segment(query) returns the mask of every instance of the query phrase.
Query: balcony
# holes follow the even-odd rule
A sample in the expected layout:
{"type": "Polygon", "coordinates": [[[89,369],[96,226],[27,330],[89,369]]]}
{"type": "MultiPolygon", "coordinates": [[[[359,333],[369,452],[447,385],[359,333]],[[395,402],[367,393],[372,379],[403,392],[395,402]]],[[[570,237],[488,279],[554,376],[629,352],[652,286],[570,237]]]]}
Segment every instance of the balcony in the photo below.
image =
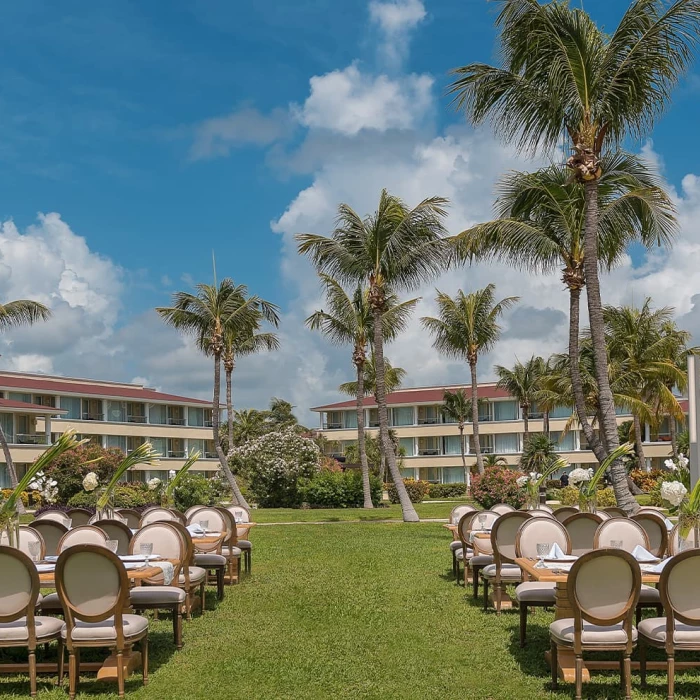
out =
{"type": "Polygon", "coordinates": [[[14,440],[14,444],[25,445],[47,445],[48,443],[47,434],[24,434],[20,433],[15,435],[14,440]]]}
{"type": "Polygon", "coordinates": [[[127,415],[127,422],[134,423],[144,423],[144,425],[147,421],[145,415],[127,415]]]}
{"type": "Polygon", "coordinates": [[[204,420],[204,426],[207,427],[213,427],[213,421],[211,420],[204,420]]]}
{"type": "Polygon", "coordinates": [[[435,425],[440,423],[440,419],[437,417],[433,418],[419,418],[417,422],[418,425],[435,425]]]}
{"type": "Polygon", "coordinates": [[[206,459],[217,459],[218,457],[217,453],[214,451],[205,451],[203,457],[206,459]]]}
{"type": "Polygon", "coordinates": [[[183,450],[169,450],[168,453],[168,457],[171,458],[184,458],[186,455],[184,448],[183,450]]]}
{"type": "Polygon", "coordinates": [[[166,420],[168,425],[180,426],[184,426],[186,423],[185,418],[176,418],[170,417],[166,420]]]}
{"type": "Polygon", "coordinates": [[[326,429],[343,429],[344,425],[340,422],[327,422],[323,424],[323,428],[326,429]]]}
{"type": "Polygon", "coordinates": [[[442,451],[438,448],[420,448],[419,446],[418,453],[419,456],[440,456],[442,451]]]}
{"type": "Polygon", "coordinates": [[[93,421],[104,421],[104,414],[96,412],[84,412],[80,415],[82,415],[82,420],[93,421]]]}

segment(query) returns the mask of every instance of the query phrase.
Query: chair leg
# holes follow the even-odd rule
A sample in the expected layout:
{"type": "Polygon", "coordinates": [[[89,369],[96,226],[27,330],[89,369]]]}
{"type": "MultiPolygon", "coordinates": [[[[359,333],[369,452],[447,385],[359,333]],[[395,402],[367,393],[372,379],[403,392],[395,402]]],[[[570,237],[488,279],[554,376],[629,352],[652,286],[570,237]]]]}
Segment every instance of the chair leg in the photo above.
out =
{"type": "Polygon", "coordinates": [[[176,647],[178,650],[182,649],[183,644],[182,639],[182,606],[178,604],[173,610],[173,624],[174,640],[176,647]]]}
{"type": "Polygon", "coordinates": [[[224,581],[225,571],[223,567],[219,567],[216,571],[217,587],[217,596],[219,601],[223,600],[224,596],[224,581]]]}
{"type": "Polygon", "coordinates": [[[76,652],[69,648],[69,700],[74,700],[76,693],[78,681],[78,673],[76,652]]]}
{"type": "Polygon", "coordinates": [[[642,610],[641,606],[637,605],[635,612],[635,626],[638,627],[641,621],[642,617],[642,610]]]}
{"type": "Polygon", "coordinates": [[[494,606],[496,610],[497,615],[500,615],[501,611],[501,607],[503,590],[503,586],[504,584],[500,581],[494,583],[493,589],[494,597],[494,606]]]}
{"type": "Polygon", "coordinates": [[[248,575],[251,575],[252,571],[252,551],[248,550],[246,550],[246,566],[248,575]]]}
{"type": "Polygon", "coordinates": [[[519,630],[520,634],[520,646],[522,649],[525,645],[526,639],[527,617],[528,610],[526,604],[521,602],[519,614],[520,614],[520,626],[519,630]]]}
{"type": "Polygon", "coordinates": [[[675,660],[673,655],[669,655],[667,659],[668,687],[667,694],[668,700],[673,700],[674,696],[675,688],[675,660]]]}
{"type": "Polygon", "coordinates": [[[30,649],[29,652],[28,659],[30,683],[30,697],[36,697],[37,691],[37,677],[36,658],[36,654],[35,649],[30,649]]]}
{"type": "Polygon", "coordinates": [[[117,649],[116,659],[117,667],[118,696],[118,697],[123,698],[124,696],[125,685],[124,680],[124,657],[122,649],[117,649]]]}
{"type": "Polygon", "coordinates": [[[575,700],[581,700],[582,694],[582,686],[583,664],[583,660],[581,655],[576,655],[575,660],[575,700]]]}
{"type": "Polygon", "coordinates": [[[459,576],[458,565],[456,556],[456,552],[452,551],[452,569],[453,575],[454,575],[457,582],[459,581],[459,576]]]}
{"type": "Polygon", "coordinates": [[[148,635],[146,635],[141,641],[142,667],[142,672],[143,684],[145,687],[148,683],[148,662],[149,658],[148,654],[149,650],[148,635]]]}
{"type": "Polygon", "coordinates": [[[185,605],[186,611],[186,617],[188,621],[192,621],[192,594],[191,589],[186,592],[186,601],[185,605]]]}
{"type": "Polygon", "coordinates": [[[646,681],[647,665],[646,661],[647,653],[646,645],[644,641],[640,635],[639,642],[639,661],[640,683],[642,689],[645,689],[647,684],[646,681]]]}
{"type": "Polygon", "coordinates": [[[58,656],[58,671],[57,686],[61,686],[63,681],[64,669],[64,647],[62,639],[59,637],[57,646],[58,656]]]}
{"type": "Polygon", "coordinates": [[[626,700],[631,700],[631,660],[629,654],[625,654],[623,658],[623,670],[624,682],[625,696],[626,700]]]}
{"type": "Polygon", "coordinates": [[[201,611],[201,615],[204,615],[205,609],[205,595],[206,577],[205,579],[200,585],[200,589],[201,611]]]}
{"type": "Polygon", "coordinates": [[[488,606],[488,593],[489,583],[488,579],[484,578],[483,581],[483,610],[487,612],[488,606]]]}
{"type": "Polygon", "coordinates": [[[550,640],[550,651],[551,673],[552,688],[557,691],[558,685],[558,648],[554,640],[550,640]]]}
{"type": "Polygon", "coordinates": [[[479,587],[479,568],[475,566],[473,569],[473,595],[474,599],[478,599],[479,587]]]}

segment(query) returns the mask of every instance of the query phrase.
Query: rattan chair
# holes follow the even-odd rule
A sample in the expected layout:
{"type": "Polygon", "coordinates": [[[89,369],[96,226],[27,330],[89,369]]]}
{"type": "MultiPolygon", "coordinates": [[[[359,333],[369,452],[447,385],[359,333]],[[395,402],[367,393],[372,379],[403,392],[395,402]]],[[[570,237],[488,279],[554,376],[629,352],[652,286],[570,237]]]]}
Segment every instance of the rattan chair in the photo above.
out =
{"type": "Polygon", "coordinates": [[[491,544],[493,551],[494,563],[483,568],[481,572],[484,586],[484,597],[483,606],[485,611],[488,606],[488,590],[490,582],[493,587],[494,606],[498,615],[500,614],[504,587],[507,584],[519,584],[522,580],[522,572],[519,566],[515,564],[516,551],[515,543],[518,530],[525,520],[529,520],[531,516],[529,511],[513,511],[502,515],[494,522],[491,534],[491,544]]]}
{"type": "Polygon", "coordinates": [[[700,589],[697,584],[700,579],[700,550],[695,549],[683,552],[673,557],[665,566],[660,577],[659,588],[665,617],[647,618],[638,624],[640,655],[640,673],[642,689],[646,687],[646,646],[664,649],[666,654],[668,681],[667,696],[669,700],[673,700],[675,680],[675,651],[700,651],[700,589]]]}
{"type": "Polygon", "coordinates": [[[132,509],[123,508],[116,511],[126,520],[126,525],[132,530],[136,530],[139,528],[142,515],[140,512],[132,509]]]}
{"type": "Polygon", "coordinates": [[[572,566],[567,582],[567,593],[574,617],[558,619],[550,625],[552,686],[555,690],[558,685],[558,647],[570,648],[575,656],[575,699],[581,699],[584,652],[616,651],[621,653],[621,679],[627,700],[631,699],[631,666],[630,657],[637,638],[637,631],[633,624],[633,615],[638,601],[641,584],[641,571],[638,563],[627,551],[615,549],[603,549],[589,552],[581,556],[572,566]]]}
{"type": "Polygon", "coordinates": [[[37,690],[36,648],[38,644],[46,644],[54,640],[58,640],[58,652],[59,664],[58,685],[62,676],[63,651],[61,637],[62,621],[49,617],[36,616],[35,611],[39,597],[40,583],[36,567],[29,557],[18,549],[0,545],[0,630],[0,648],[9,648],[26,647],[28,651],[28,669],[30,681],[30,695],[35,698],[37,690]]]}
{"type": "MultiPolygon", "coordinates": [[[[539,543],[557,544],[566,555],[571,553],[571,542],[568,532],[560,522],[554,519],[530,518],[521,525],[517,533],[515,543],[516,557],[533,558],[538,557],[537,547],[539,543]]],[[[530,581],[524,581],[516,587],[515,596],[519,606],[520,616],[520,646],[525,647],[528,607],[555,607],[555,584],[550,582],[530,581]]]]}
{"type": "Polygon", "coordinates": [[[129,582],[124,565],[114,554],[104,547],[81,543],[62,552],[57,562],[55,575],[57,592],[65,613],[65,624],[62,633],[69,655],[69,700],[73,700],[77,690],[79,675],[79,653],[82,648],[108,648],[115,649],[119,698],[124,696],[124,654],[129,652],[135,643],[140,642],[142,658],[143,684],[148,684],[148,619],[139,615],[125,614],[124,609],[129,605],[129,582]]]}
{"type": "Polygon", "coordinates": [[[106,533],[108,539],[118,541],[117,555],[127,555],[130,550],[130,543],[133,536],[133,532],[123,520],[109,519],[107,520],[101,520],[95,525],[106,533]]]}
{"type": "Polygon", "coordinates": [[[56,521],[48,519],[38,519],[29,524],[35,531],[39,532],[45,544],[45,556],[54,556],[58,554],[58,545],[63,536],[69,531],[67,527],[56,521]]]}
{"type": "Polygon", "coordinates": [[[563,524],[569,535],[571,542],[571,552],[573,555],[580,556],[594,549],[594,544],[595,535],[599,526],[603,522],[601,517],[597,514],[587,513],[577,513],[564,520],[563,524]]]}
{"type": "Polygon", "coordinates": [[[553,511],[553,515],[558,521],[563,523],[566,519],[573,515],[577,514],[579,512],[578,508],[571,506],[563,506],[553,511]]]}
{"type": "Polygon", "coordinates": [[[57,551],[59,555],[67,549],[80,544],[89,544],[103,547],[107,547],[106,543],[108,538],[105,532],[98,527],[91,525],[86,525],[72,529],[63,536],[58,544],[57,551]]]}
{"type": "Polygon", "coordinates": [[[664,557],[668,551],[669,533],[664,520],[662,516],[647,512],[632,516],[631,519],[639,524],[644,530],[649,541],[649,545],[648,549],[651,553],[660,558],[664,557]]]}
{"type": "Polygon", "coordinates": [[[84,508],[73,508],[67,511],[67,516],[71,519],[72,527],[75,527],[88,524],[93,515],[92,511],[84,508]]]}
{"type": "Polygon", "coordinates": [[[72,527],[72,522],[70,517],[66,512],[58,510],[47,510],[35,516],[35,520],[48,520],[57,522],[69,529],[72,527]]]}

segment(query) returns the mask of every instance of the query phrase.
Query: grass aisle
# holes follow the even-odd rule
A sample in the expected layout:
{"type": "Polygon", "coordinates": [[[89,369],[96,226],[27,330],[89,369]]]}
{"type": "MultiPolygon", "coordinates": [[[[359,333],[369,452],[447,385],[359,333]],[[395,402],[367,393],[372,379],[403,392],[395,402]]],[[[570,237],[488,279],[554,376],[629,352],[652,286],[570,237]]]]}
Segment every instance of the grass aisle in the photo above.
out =
{"type": "MultiPolygon", "coordinates": [[[[152,624],[152,669],[150,686],[143,689],[137,676],[127,684],[127,698],[156,700],[244,700],[353,698],[446,700],[572,698],[574,688],[563,683],[558,694],[551,693],[543,657],[551,614],[541,611],[532,616],[528,649],[520,651],[517,639],[518,613],[486,614],[451,581],[446,531],[437,522],[417,525],[343,523],[254,528],[254,576],[237,587],[227,589],[225,601],[215,610],[185,626],[185,649],[176,654],[172,647],[169,619],[152,624]]],[[[586,698],[621,698],[615,675],[596,675],[583,692],[586,698]]],[[[678,676],[677,698],[700,698],[696,673],[678,676]]],[[[78,697],[99,700],[117,697],[105,687],[86,677],[78,697]]],[[[634,698],[665,698],[665,675],[650,674],[651,689],[642,695],[636,677],[634,698]]],[[[18,678],[0,676],[0,697],[28,696],[28,686],[17,682],[18,678]]],[[[41,682],[39,698],[66,698],[65,690],[50,689],[41,682]]]]}

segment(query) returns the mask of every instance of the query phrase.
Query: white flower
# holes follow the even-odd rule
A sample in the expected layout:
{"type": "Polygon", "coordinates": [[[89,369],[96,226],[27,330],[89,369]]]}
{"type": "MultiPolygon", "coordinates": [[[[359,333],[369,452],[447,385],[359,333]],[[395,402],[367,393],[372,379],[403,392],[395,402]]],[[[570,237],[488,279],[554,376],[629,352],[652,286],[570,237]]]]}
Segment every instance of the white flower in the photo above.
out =
{"type": "Polygon", "coordinates": [[[33,481],[29,484],[29,488],[33,490],[40,490],[41,486],[40,485],[37,481],[33,481]]]}
{"type": "Polygon", "coordinates": [[[684,453],[680,453],[678,457],[678,464],[680,467],[685,469],[688,468],[689,463],[689,459],[682,454],[684,453]]]}
{"type": "Polygon", "coordinates": [[[569,483],[574,486],[591,480],[593,476],[593,469],[576,468],[569,473],[569,483]]]}
{"type": "Polygon", "coordinates": [[[517,485],[521,488],[525,487],[529,480],[529,476],[524,475],[519,477],[516,480],[517,485]]]}
{"type": "Polygon", "coordinates": [[[170,470],[168,473],[169,479],[171,479],[175,478],[176,474],[176,471],[174,470],[170,470]]]}
{"type": "Polygon", "coordinates": [[[536,481],[541,478],[542,475],[540,473],[534,472],[530,472],[529,477],[530,480],[536,481]]]}
{"type": "Polygon", "coordinates": [[[660,489],[660,494],[663,499],[667,501],[673,506],[677,507],[681,504],[688,492],[685,486],[680,481],[674,481],[670,482],[662,482],[660,489]]]}
{"type": "Polygon", "coordinates": [[[161,481],[158,477],[154,477],[147,482],[148,488],[150,490],[154,490],[158,488],[159,485],[160,487],[161,481]]]}
{"type": "Polygon", "coordinates": [[[665,460],[664,465],[670,470],[675,470],[678,468],[673,460],[673,459],[670,458],[665,460]]]}
{"type": "Polygon", "coordinates": [[[90,472],[84,477],[83,482],[83,487],[86,491],[90,492],[94,491],[97,487],[99,483],[96,473],[90,472]]]}

